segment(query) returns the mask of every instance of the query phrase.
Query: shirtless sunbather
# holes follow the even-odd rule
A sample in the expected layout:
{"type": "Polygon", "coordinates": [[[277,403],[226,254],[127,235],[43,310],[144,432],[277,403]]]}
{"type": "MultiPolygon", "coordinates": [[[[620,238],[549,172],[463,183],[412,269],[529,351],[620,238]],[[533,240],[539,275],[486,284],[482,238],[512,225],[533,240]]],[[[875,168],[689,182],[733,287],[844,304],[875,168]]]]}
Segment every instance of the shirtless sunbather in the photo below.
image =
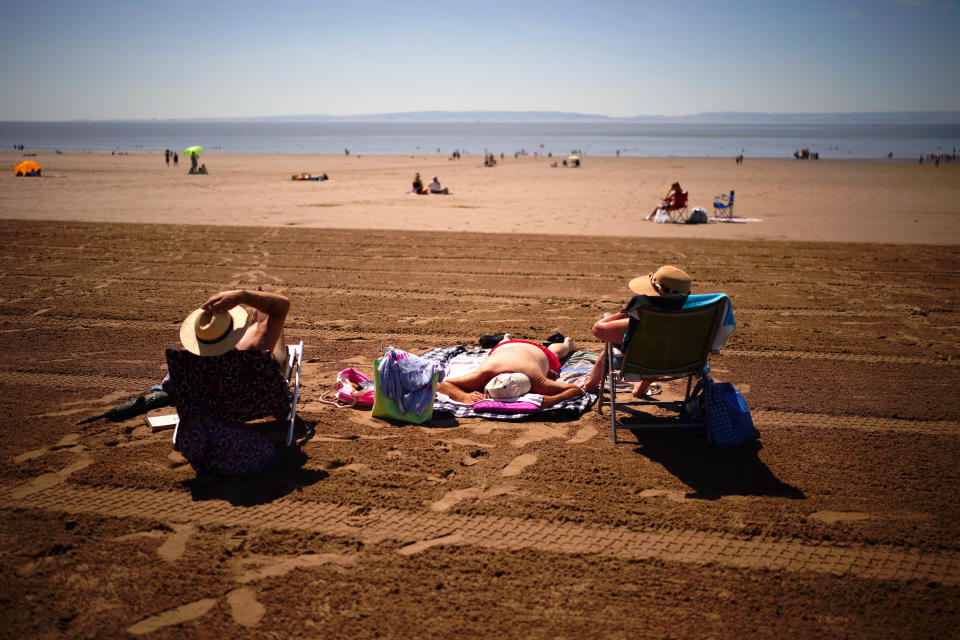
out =
{"type": "Polygon", "coordinates": [[[550,349],[531,342],[516,340],[505,340],[493,348],[478,369],[466,375],[445,380],[438,385],[437,391],[459,402],[473,404],[485,398],[484,389],[490,380],[502,373],[522,373],[530,379],[531,393],[543,395],[541,407],[548,408],[564,400],[581,395],[584,391],[582,387],[555,380],[559,372],[559,358],[569,353],[574,344],[568,337],[565,342],[552,345],[550,349]]]}

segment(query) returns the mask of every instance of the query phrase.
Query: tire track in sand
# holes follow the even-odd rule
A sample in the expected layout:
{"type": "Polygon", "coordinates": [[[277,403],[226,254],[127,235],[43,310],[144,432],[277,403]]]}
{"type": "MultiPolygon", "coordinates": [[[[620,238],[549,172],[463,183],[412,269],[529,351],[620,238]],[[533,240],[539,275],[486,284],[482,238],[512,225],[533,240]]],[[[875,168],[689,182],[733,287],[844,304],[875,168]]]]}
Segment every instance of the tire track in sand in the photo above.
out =
{"type": "Polygon", "coordinates": [[[67,484],[17,497],[17,486],[0,485],[0,506],[7,509],[34,508],[71,513],[93,513],[113,517],[151,517],[199,524],[316,532],[374,543],[388,540],[403,543],[400,553],[414,554],[439,545],[470,546],[502,550],[530,549],[546,553],[591,554],[630,560],[653,560],[694,564],[715,564],[739,569],[821,573],[884,580],[920,580],[960,586],[960,549],[926,553],[914,548],[880,545],[802,541],[686,530],[633,531],[624,527],[609,527],[543,520],[493,516],[471,516],[374,507],[359,515],[354,505],[315,503],[286,499],[250,507],[233,506],[227,501],[194,502],[188,493],[171,493],[111,487],[89,487],[67,484]]]}
{"type": "MultiPolygon", "coordinates": [[[[839,416],[824,414],[773,411],[752,409],[752,417],[759,427],[776,428],[802,426],[827,429],[852,429],[870,432],[912,433],[928,435],[940,435],[953,436],[960,435],[960,422],[947,420],[913,420],[867,416],[839,416]]],[[[139,393],[158,382],[146,379],[14,371],[0,369],[0,384],[22,385],[27,384],[57,389],[106,388],[139,393]]],[[[308,414],[318,411],[304,411],[305,407],[300,407],[297,412],[308,414]]],[[[319,406],[320,411],[325,410],[324,406],[319,406]]]]}

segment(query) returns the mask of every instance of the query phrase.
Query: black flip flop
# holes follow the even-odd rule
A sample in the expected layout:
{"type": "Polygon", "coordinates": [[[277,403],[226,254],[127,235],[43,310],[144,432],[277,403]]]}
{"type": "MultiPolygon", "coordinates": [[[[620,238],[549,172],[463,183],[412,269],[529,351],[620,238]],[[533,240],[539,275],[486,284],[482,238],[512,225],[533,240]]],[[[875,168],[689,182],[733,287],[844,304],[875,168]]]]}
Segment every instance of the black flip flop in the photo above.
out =
{"type": "Polygon", "coordinates": [[[498,334],[494,334],[482,336],[478,341],[479,346],[484,349],[489,349],[497,345],[504,337],[503,332],[498,334]]]}
{"type": "Polygon", "coordinates": [[[555,333],[548,337],[546,341],[544,342],[544,346],[548,346],[551,344],[564,342],[566,338],[563,334],[559,333],[555,333]]]}

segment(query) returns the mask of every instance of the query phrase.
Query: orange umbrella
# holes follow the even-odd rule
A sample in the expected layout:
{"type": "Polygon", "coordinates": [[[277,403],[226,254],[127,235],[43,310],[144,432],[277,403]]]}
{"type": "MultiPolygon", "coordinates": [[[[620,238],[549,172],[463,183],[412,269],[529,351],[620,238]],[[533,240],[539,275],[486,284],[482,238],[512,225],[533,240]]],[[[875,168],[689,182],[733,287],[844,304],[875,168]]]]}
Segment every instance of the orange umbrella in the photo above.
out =
{"type": "Polygon", "coordinates": [[[40,174],[41,167],[37,162],[29,160],[18,163],[14,168],[15,175],[20,176],[26,176],[32,173],[36,174],[40,174]]]}

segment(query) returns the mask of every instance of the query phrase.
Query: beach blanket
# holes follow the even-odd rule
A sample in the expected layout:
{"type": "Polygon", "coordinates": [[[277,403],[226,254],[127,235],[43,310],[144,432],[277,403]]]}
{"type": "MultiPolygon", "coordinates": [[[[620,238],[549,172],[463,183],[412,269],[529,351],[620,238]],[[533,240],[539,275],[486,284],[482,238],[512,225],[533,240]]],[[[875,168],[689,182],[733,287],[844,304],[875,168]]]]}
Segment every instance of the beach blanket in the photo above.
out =
{"type": "Polygon", "coordinates": [[[761,222],[764,220],[757,218],[729,217],[716,216],[718,217],[710,217],[708,222],[715,223],[740,223],[757,222],[761,222]]]}
{"type": "MultiPolygon", "coordinates": [[[[587,393],[561,402],[549,408],[522,412],[503,412],[502,407],[469,405],[453,401],[443,394],[437,393],[434,405],[434,412],[444,412],[452,414],[456,417],[483,418],[499,420],[516,420],[530,418],[539,420],[562,417],[578,416],[589,410],[597,398],[596,394],[587,393]]],[[[488,350],[459,345],[454,347],[441,347],[430,350],[422,354],[421,358],[434,361],[444,367],[446,378],[456,377],[468,373],[477,367],[490,351],[488,350]]],[[[565,382],[589,372],[598,355],[579,351],[571,355],[563,365],[558,379],[565,382]]]]}

